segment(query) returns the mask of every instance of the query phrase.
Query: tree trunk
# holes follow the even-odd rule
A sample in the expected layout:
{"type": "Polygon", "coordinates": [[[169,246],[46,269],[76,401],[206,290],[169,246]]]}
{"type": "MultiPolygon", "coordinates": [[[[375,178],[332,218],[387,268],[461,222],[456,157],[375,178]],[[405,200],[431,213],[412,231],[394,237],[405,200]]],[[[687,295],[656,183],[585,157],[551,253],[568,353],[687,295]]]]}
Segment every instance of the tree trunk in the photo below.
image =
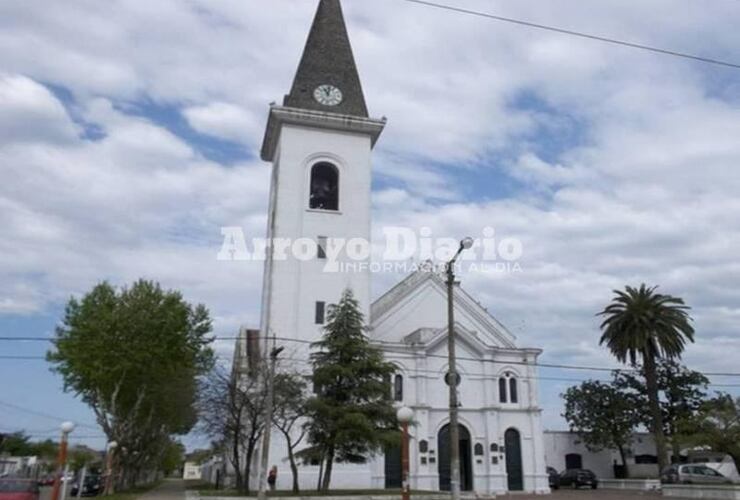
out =
{"type": "Polygon", "coordinates": [[[322,488],[324,492],[328,491],[330,485],[335,451],[333,443],[332,445],[331,443],[327,451],[326,462],[326,467],[324,473],[322,488]]]}
{"type": "Polygon", "coordinates": [[[319,472],[317,486],[317,491],[320,492],[322,487],[323,479],[324,468],[325,458],[323,455],[320,460],[319,468],[319,472]]]}
{"type": "Polygon", "coordinates": [[[293,447],[294,445],[291,443],[289,435],[286,435],[289,462],[293,479],[293,485],[292,490],[295,494],[300,492],[298,476],[298,468],[296,463],[295,458],[293,447]]]}
{"type": "Polygon", "coordinates": [[[680,450],[681,452],[681,445],[678,435],[674,434],[671,439],[673,459],[673,463],[677,464],[681,464],[680,450]]]}
{"type": "Polygon", "coordinates": [[[248,494],[250,493],[251,477],[251,468],[253,456],[256,445],[252,440],[248,443],[247,450],[245,460],[245,472],[243,481],[244,485],[244,493],[248,494]]]}
{"type": "Polygon", "coordinates": [[[242,491],[243,485],[243,477],[241,468],[240,457],[240,452],[239,439],[236,435],[233,439],[232,456],[231,461],[235,471],[235,486],[237,491],[242,491]]]}
{"type": "Polygon", "coordinates": [[[624,448],[624,446],[620,444],[618,447],[622,462],[624,468],[625,478],[629,479],[630,474],[629,472],[629,468],[626,461],[626,456],[624,448]]]}
{"type": "Polygon", "coordinates": [[[652,352],[644,353],[644,372],[652,419],[653,429],[656,445],[656,451],[659,471],[658,474],[666,467],[666,446],[663,426],[663,422],[659,398],[659,390],[657,380],[657,376],[655,359],[652,352]]]}

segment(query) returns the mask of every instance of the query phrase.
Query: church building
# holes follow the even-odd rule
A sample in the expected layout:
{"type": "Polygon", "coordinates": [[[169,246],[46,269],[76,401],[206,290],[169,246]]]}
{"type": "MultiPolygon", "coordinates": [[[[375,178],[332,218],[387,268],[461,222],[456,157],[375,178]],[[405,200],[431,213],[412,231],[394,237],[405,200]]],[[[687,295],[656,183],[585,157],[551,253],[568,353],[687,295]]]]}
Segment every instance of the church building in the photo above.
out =
{"type": "MultiPolygon", "coordinates": [[[[321,338],[328,305],[336,303],[345,289],[351,288],[368,322],[368,336],[399,369],[392,384],[394,401],[414,410],[414,423],[410,428],[410,488],[430,491],[449,490],[450,480],[448,388],[444,379],[447,371],[447,292],[444,280],[434,269],[416,271],[372,302],[370,266],[326,271],[327,242],[334,238],[371,240],[371,161],[374,147],[387,122],[369,114],[339,0],[321,0],[291,89],[281,105],[271,105],[261,155],[263,160],[272,164],[267,240],[283,239],[316,241],[318,252],[311,260],[268,251],[264,276],[260,334],[262,339],[274,335],[295,340],[287,347],[298,368],[308,357],[308,344],[321,338]]],[[[458,285],[454,295],[456,347],[461,378],[459,420],[462,490],[484,495],[517,491],[549,493],[538,392],[536,362],[541,350],[517,347],[517,338],[458,285]]],[[[400,450],[387,450],[363,464],[336,464],[332,476],[332,488],[400,488],[400,450]]],[[[278,432],[273,431],[270,462],[279,466],[278,489],[290,489],[291,480],[285,444],[278,432]]],[[[315,489],[320,467],[307,464],[300,466],[301,487],[315,489]]],[[[245,362],[247,338],[237,341],[236,366],[245,362]]]]}

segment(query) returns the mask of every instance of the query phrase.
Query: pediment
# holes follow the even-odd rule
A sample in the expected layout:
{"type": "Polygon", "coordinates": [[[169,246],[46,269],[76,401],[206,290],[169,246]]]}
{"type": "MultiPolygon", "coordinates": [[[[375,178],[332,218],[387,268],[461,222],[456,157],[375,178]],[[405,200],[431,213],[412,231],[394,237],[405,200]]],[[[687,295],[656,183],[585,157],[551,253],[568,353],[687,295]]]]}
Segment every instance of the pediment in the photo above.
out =
{"type": "MultiPolygon", "coordinates": [[[[425,344],[434,342],[434,338],[442,338],[446,336],[447,326],[447,289],[445,281],[434,271],[420,270],[404,279],[373,303],[371,310],[371,336],[373,340],[384,342],[405,342],[414,339],[425,344]]],[[[515,336],[511,333],[463,289],[457,285],[455,289],[454,308],[456,323],[456,332],[464,332],[471,342],[481,348],[515,348],[515,336]]]]}
{"type": "MultiPolygon", "coordinates": [[[[405,337],[403,341],[408,345],[423,349],[428,354],[435,354],[439,351],[447,352],[448,333],[449,329],[446,327],[438,330],[426,329],[420,329],[405,337]]],[[[455,326],[456,342],[457,349],[463,348],[466,353],[477,357],[481,357],[491,348],[480,340],[475,332],[469,330],[459,323],[456,322],[455,326]]]]}

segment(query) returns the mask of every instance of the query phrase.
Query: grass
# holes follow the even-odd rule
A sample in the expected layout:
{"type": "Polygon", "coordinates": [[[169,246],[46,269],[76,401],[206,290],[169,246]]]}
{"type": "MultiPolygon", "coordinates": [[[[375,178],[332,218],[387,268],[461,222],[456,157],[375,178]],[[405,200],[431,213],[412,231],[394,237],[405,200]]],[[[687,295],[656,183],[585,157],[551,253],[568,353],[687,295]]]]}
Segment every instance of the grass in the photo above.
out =
{"type": "Polygon", "coordinates": [[[114,494],[103,497],[107,500],[133,500],[146,493],[152,490],[161,484],[162,481],[157,481],[148,485],[139,486],[120,492],[115,492],[114,494]]]}

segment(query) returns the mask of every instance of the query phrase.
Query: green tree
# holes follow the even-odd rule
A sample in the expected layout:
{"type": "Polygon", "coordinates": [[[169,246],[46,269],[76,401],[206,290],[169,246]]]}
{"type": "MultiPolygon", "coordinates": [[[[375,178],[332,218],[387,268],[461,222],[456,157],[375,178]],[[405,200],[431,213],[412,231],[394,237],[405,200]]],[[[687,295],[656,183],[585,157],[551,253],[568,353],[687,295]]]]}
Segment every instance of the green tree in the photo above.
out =
{"type": "Polygon", "coordinates": [[[729,394],[720,393],[714,398],[705,402],[700,411],[700,421],[696,432],[690,439],[691,443],[698,446],[709,446],[713,451],[726,453],[732,457],[740,471],[740,398],[735,399],[729,394]]]}
{"type": "MultiPolygon", "coordinates": [[[[663,430],[666,437],[670,440],[674,463],[679,463],[682,444],[688,436],[694,433],[698,424],[699,412],[706,400],[709,381],[702,373],[691,370],[674,360],[660,358],[656,362],[657,382],[659,391],[663,430]]],[[[652,417],[643,366],[636,366],[636,372],[617,371],[615,382],[619,388],[632,392],[640,412],[640,422],[648,428],[652,428],[652,417]]]]}
{"type": "Polygon", "coordinates": [[[633,430],[638,426],[640,415],[635,396],[618,388],[614,384],[595,381],[586,381],[579,385],[569,388],[563,396],[565,403],[565,411],[563,416],[569,424],[571,431],[576,433],[582,438],[588,449],[595,452],[605,449],[618,449],[621,457],[622,463],[627,471],[626,452],[631,443],[633,430]]]}
{"type": "Polygon", "coordinates": [[[12,456],[30,456],[34,455],[34,450],[33,443],[30,442],[30,437],[26,435],[23,431],[7,434],[3,434],[3,438],[0,444],[0,452],[6,453],[12,456]]]}
{"type": "Polygon", "coordinates": [[[657,293],[655,287],[648,287],[643,284],[638,288],[627,286],[625,291],[614,290],[615,296],[610,304],[599,314],[605,318],[601,324],[602,334],[600,344],[605,344],[616,358],[623,363],[629,362],[633,365],[637,364],[639,358],[642,362],[650,410],[652,415],[652,430],[655,436],[659,470],[666,466],[666,447],[659,396],[656,363],[657,358],[675,359],[680,358],[687,341],[693,342],[694,330],[687,312],[688,308],[682,299],[657,293]]]}
{"type": "Polygon", "coordinates": [[[321,489],[325,491],[329,489],[334,462],[363,462],[369,454],[374,453],[395,437],[397,425],[388,385],[385,381],[394,371],[394,366],[384,360],[382,352],[370,344],[364,332],[364,318],[357,301],[350,290],[345,290],[338,304],[329,307],[327,321],[322,339],[312,345],[316,351],[311,356],[313,367],[313,381],[317,394],[309,399],[307,407],[310,420],[308,430],[309,442],[315,448],[321,450],[325,465],[321,489]]]}
{"type": "Polygon", "coordinates": [[[70,465],[71,470],[75,472],[79,471],[86,466],[90,467],[91,466],[102,462],[101,455],[91,449],[84,446],[77,446],[69,449],[69,456],[68,460],[70,465]]]}
{"type": "Polygon", "coordinates": [[[299,493],[299,479],[296,453],[296,449],[304,439],[307,431],[305,426],[299,425],[299,421],[305,417],[307,410],[307,384],[304,378],[298,374],[285,372],[279,374],[275,377],[274,394],[275,392],[273,423],[285,438],[289,462],[293,479],[292,491],[299,493]]]}
{"type": "Polygon", "coordinates": [[[57,457],[59,448],[59,444],[51,439],[46,439],[46,440],[33,443],[33,455],[41,457],[49,461],[53,461],[57,457]]]}
{"type": "Polygon", "coordinates": [[[165,449],[161,457],[159,470],[163,472],[167,477],[173,473],[182,469],[185,459],[185,454],[186,450],[184,445],[180,442],[175,440],[170,440],[165,447],[165,449]]]}
{"type": "Polygon", "coordinates": [[[80,299],[72,298],[67,305],[62,323],[57,329],[54,349],[46,355],[54,370],[62,376],[65,390],[74,392],[91,407],[108,438],[119,443],[118,463],[123,470],[124,483],[135,482],[144,470],[155,470],[170,436],[187,434],[196,422],[195,402],[198,377],[211,369],[213,358],[209,337],[212,327],[207,309],[203,305],[193,306],[185,301],[179,292],[164,290],[154,282],[139,280],[130,287],[117,290],[108,283],[101,283],[80,299]]]}

